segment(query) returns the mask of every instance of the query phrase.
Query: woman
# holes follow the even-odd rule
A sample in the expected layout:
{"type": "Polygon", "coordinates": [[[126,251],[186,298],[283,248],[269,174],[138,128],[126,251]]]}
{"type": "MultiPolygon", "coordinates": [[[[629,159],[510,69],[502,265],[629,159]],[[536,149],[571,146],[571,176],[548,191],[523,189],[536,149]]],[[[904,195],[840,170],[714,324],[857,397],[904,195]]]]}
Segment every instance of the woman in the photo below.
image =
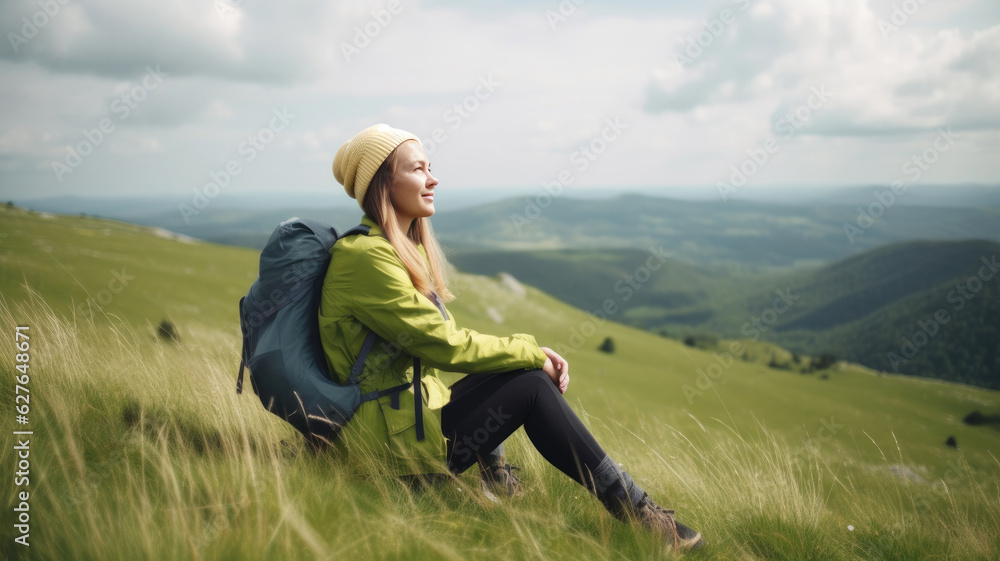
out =
{"type": "Polygon", "coordinates": [[[639,522],[663,535],[679,549],[701,547],[701,534],[673,520],[673,511],[660,508],[603,450],[562,397],[569,384],[569,363],[548,347],[539,347],[533,335],[519,333],[500,338],[457,326],[443,304],[455,298],[448,288],[443,254],[428,220],[434,213],[435,177],[418,137],[380,123],[365,129],[341,146],[333,160],[334,177],[365,212],[361,223],[370,226],[368,234],[343,237],[331,248],[331,263],[324,282],[318,321],[328,368],[344,383],[370,329],[377,333],[379,342],[371,347],[361,379],[361,393],[381,391],[389,393],[363,403],[336,442],[350,454],[361,452],[395,475],[412,476],[445,471],[456,475],[479,463],[484,479],[512,493],[519,485],[502,456],[502,442],[521,425],[544,459],[595,495],[618,520],[639,522]],[[468,374],[449,388],[438,379],[438,370],[468,374]],[[412,381],[418,366],[420,384],[398,387],[412,381]]]}

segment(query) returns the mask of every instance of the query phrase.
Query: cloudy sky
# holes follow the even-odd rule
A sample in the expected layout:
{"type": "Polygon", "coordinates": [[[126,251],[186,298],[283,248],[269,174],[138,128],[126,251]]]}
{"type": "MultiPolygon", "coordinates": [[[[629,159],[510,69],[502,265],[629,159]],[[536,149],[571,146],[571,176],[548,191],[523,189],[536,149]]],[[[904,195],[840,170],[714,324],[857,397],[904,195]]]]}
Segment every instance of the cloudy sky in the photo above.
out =
{"type": "Polygon", "coordinates": [[[0,198],[12,199],[64,195],[164,194],[184,201],[213,179],[227,183],[219,196],[234,197],[264,192],[331,193],[332,201],[347,200],[330,169],[335,150],[360,129],[381,122],[413,132],[425,142],[441,192],[537,188],[563,180],[566,189],[662,186],[665,196],[691,188],[714,193],[742,167],[739,190],[912,182],[996,184],[1000,163],[1000,3],[993,0],[744,0],[660,2],[587,0],[487,2],[419,0],[333,2],[236,0],[7,1],[0,8],[6,42],[0,49],[0,198]],[[903,168],[915,156],[921,159],[919,179],[903,168]]]}

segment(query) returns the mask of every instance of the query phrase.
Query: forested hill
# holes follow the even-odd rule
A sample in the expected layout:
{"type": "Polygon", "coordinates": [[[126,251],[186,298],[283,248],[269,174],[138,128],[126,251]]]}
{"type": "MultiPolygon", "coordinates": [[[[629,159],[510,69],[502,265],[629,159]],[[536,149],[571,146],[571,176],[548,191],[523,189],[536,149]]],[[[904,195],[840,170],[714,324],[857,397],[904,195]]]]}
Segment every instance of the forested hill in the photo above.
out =
{"type": "Polygon", "coordinates": [[[782,274],[750,274],[733,267],[702,267],[669,258],[644,281],[637,273],[652,253],[638,250],[513,251],[458,254],[452,259],[460,269],[481,274],[507,272],[582,309],[599,310],[606,299],[613,298],[623,309],[617,320],[677,336],[704,332],[726,337],[749,337],[770,340],[799,353],[814,355],[826,352],[884,371],[943,378],[995,388],[1000,387],[1000,292],[1000,274],[996,270],[1000,244],[984,240],[916,241],[888,245],[822,267],[782,274]]]}

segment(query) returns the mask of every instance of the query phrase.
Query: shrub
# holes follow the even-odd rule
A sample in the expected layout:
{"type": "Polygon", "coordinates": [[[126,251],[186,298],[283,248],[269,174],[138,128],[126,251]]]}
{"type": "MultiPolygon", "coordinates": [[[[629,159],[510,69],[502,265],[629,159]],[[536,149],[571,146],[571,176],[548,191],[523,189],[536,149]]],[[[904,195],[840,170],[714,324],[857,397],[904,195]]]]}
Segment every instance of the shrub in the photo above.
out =
{"type": "Polygon", "coordinates": [[[611,337],[606,337],[605,339],[599,348],[599,350],[609,354],[614,352],[615,348],[614,342],[611,337]]]}
{"type": "Polygon", "coordinates": [[[157,330],[158,335],[161,339],[174,342],[179,340],[179,336],[173,324],[164,318],[161,322],[157,330]]]}
{"type": "Polygon", "coordinates": [[[828,368],[837,362],[837,357],[831,353],[825,352],[812,359],[811,364],[816,370],[823,370],[828,368]]]}
{"type": "Polygon", "coordinates": [[[974,426],[993,424],[1000,424],[1000,415],[985,415],[978,410],[974,410],[963,418],[963,423],[974,426]]]}
{"type": "Polygon", "coordinates": [[[718,343],[719,339],[716,335],[708,333],[697,333],[688,335],[684,339],[684,344],[691,347],[695,347],[704,349],[707,348],[714,348],[718,343]]]}

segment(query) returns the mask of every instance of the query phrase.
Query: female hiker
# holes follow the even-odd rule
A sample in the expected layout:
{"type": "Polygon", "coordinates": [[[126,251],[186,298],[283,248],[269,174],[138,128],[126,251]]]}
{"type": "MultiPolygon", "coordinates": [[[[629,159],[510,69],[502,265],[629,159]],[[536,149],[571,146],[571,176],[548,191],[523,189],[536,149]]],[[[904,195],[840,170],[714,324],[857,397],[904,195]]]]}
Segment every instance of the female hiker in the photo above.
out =
{"type": "Polygon", "coordinates": [[[569,384],[569,363],[548,347],[539,347],[533,335],[519,333],[501,338],[458,326],[443,304],[452,299],[445,273],[446,261],[431,227],[437,181],[418,137],[380,123],[363,130],[339,148],[333,162],[334,177],[365,212],[361,223],[370,227],[368,233],[341,237],[330,250],[331,262],[324,281],[318,317],[321,340],[328,368],[344,384],[370,330],[379,337],[371,346],[361,378],[361,393],[380,392],[381,396],[363,403],[335,442],[349,454],[361,453],[395,476],[415,476],[447,470],[456,475],[479,463],[483,479],[510,493],[520,484],[503,459],[501,443],[521,425],[538,452],[552,465],[594,494],[619,521],[635,521],[661,534],[679,550],[702,546],[701,534],[674,520],[673,511],[661,508],[605,453],[562,396],[569,384]],[[465,377],[447,388],[437,375],[438,371],[465,373],[465,377]]]}

